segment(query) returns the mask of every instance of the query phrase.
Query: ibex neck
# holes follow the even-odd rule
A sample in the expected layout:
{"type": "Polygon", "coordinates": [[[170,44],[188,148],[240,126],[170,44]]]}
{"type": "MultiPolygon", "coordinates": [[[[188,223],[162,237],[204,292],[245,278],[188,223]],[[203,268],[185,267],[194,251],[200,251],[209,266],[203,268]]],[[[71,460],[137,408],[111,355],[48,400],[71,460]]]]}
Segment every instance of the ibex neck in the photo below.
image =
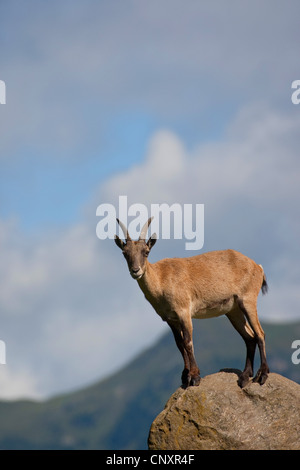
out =
{"type": "Polygon", "coordinates": [[[146,260],[146,268],[143,276],[137,281],[146,298],[151,302],[151,299],[153,295],[155,295],[157,288],[158,281],[154,266],[146,260]]]}

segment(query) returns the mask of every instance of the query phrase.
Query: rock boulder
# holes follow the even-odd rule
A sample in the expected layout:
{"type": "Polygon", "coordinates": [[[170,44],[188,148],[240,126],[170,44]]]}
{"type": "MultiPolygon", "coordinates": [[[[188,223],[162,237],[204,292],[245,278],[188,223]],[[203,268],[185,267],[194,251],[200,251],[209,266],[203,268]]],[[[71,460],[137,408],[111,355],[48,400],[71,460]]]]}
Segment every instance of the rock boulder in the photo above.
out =
{"type": "Polygon", "coordinates": [[[250,382],[243,390],[237,385],[238,371],[224,371],[202,378],[199,387],[179,388],[169,399],[164,410],[159,414],[152,424],[149,435],[148,444],[150,450],[212,450],[255,449],[260,450],[291,449],[300,449],[300,385],[275,373],[270,374],[266,383],[262,386],[256,383],[250,382]]]}

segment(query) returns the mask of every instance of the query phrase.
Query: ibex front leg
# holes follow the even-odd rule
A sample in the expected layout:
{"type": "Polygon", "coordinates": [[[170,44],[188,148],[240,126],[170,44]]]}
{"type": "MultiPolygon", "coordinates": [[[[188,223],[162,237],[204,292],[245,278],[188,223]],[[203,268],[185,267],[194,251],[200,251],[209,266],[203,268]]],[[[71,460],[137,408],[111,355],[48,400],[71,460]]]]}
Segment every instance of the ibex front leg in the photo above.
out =
{"type": "Polygon", "coordinates": [[[187,379],[187,386],[198,386],[200,382],[200,371],[196,362],[194,354],[193,341],[192,337],[193,329],[192,320],[189,316],[188,318],[181,322],[181,332],[182,332],[184,348],[187,354],[189,362],[190,368],[189,373],[187,379]]]}
{"type": "Polygon", "coordinates": [[[199,385],[200,381],[200,372],[195,359],[193,346],[192,335],[193,328],[191,319],[187,322],[181,322],[177,324],[168,323],[173,332],[176,344],[181,353],[183,357],[184,363],[184,369],[181,377],[182,381],[182,385],[185,389],[189,386],[195,386],[199,385]]]}

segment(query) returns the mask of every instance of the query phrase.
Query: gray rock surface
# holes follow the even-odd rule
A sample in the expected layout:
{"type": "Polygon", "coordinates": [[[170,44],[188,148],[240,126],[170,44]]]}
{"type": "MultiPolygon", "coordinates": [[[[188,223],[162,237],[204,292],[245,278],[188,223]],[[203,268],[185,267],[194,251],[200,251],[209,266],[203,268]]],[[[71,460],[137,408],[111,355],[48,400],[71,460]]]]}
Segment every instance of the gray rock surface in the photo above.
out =
{"type": "Polygon", "coordinates": [[[202,450],[259,449],[263,450],[288,449],[300,449],[300,385],[278,374],[271,373],[266,383],[262,386],[251,382],[242,390],[237,384],[238,372],[226,371],[203,377],[198,387],[190,387],[185,390],[180,387],[169,399],[164,410],[159,414],[152,424],[149,435],[148,444],[150,450],[202,450]]]}

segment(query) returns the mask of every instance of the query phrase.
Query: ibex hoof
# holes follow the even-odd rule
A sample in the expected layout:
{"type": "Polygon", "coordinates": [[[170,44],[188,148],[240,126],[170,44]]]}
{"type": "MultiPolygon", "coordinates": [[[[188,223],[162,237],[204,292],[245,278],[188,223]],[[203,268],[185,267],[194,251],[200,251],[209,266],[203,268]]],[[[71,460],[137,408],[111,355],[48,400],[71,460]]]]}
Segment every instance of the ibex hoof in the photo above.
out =
{"type": "Polygon", "coordinates": [[[266,381],[268,377],[268,371],[266,371],[261,368],[260,368],[257,373],[253,380],[253,382],[256,382],[260,384],[261,385],[263,385],[266,381]]]}
{"type": "Polygon", "coordinates": [[[199,386],[200,382],[201,379],[199,375],[197,376],[191,377],[190,380],[189,386],[199,386]]]}
{"type": "Polygon", "coordinates": [[[191,376],[187,370],[188,369],[185,369],[182,374],[182,388],[186,389],[187,388],[190,386],[198,386],[200,382],[200,375],[197,375],[191,376]]]}
{"type": "Polygon", "coordinates": [[[248,374],[246,375],[241,374],[239,377],[238,382],[238,384],[240,388],[244,388],[249,382],[250,378],[248,374]]]}

